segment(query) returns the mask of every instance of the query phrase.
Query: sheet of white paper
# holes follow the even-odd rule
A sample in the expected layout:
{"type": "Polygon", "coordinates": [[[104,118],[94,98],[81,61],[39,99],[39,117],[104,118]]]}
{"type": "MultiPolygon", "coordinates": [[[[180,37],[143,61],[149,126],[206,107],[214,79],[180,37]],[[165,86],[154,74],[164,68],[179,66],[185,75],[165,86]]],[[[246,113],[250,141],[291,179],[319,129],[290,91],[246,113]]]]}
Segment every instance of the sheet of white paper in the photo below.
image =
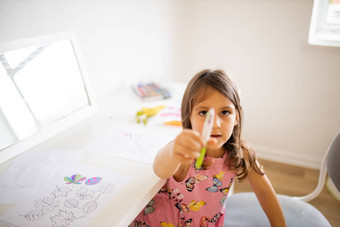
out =
{"type": "Polygon", "coordinates": [[[122,124],[117,123],[116,127],[114,128],[107,134],[98,138],[91,142],[84,148],[88,151],[102,153],[126,159],[129,159],[149,163],[153,163],[154,158],[158,151],[171,141],[174,140],[182,129],[181,127],[160,125],[161,124],[149,124],[145,126],[141,124],[132,123],[122,124]]]}
{"type": "Polygon", "coordinates": [[[64,170],[69,170],[73,167],[77,166],[84,152],[80,150],[31,150],[20,154],[0,176],[0,190],[1,194],[0,199],[1,204],[7,203],[10,204],[16,203],[22,201],[26,194],[20,193],[24,190],[26,193],[32,191],[30,194],[39,194],[40,190],[36,190],[35,187],[48,187],[48,183],[53,181],[59,174],[64,172],[64,170]]]}
{"type": "MultiPolygon", "coordinates": [[[[108,171],[99,170],[88,166],[71,165],[67,166],[62,163],[64,159],[56,158],[64,151],[52,152],[45,151],[45,153],[40,153],[40,158],[32,153],[30,154],[38,159],[38,164],[30,169],[26,167],[32,163],[25,163],[25,159],[14,160],[13,164],[4,173],[8,173],[12,176],[18,176],[21,174],[31,180],[27,185],[27,181],[21,177],[18,184],[15,183],[16,179],[10,178],[6,175],[2,174],[0,177],[0,181],[2,185],[0,203],[4,205],[5,201],[15,201],[15,205],[12,209],[0,216],[0,222],[12,226],[23,226],[27,227],[46,226],[58,227],[59,226],[68,226],[72,227],[81,226],[85,226],[107,203],[112,198],[128,183],[131,177],[120,174],[114,174],[108,171]],[[13,184],[15,189],[9,190],[13,184]],[[49,166],[44,165],[43,161],[49,164],[49,166]],[[7,199],[3,195],[11,197],[7,199]],[[19,168],[21,163],[23,169],[19,168]],[[42,168],[40,172],[36,170],[42,168]],[[24,168],[26,172],[22,172],[24,168]],[[13,169],[14,167],[19,169],[13,169]]],[[[65,158],[74,158],[73,161],[64,161],[68,164],[75,162],[80,157],[78,156],[81,152],[69,151],[65,153],[65,158]]]]}

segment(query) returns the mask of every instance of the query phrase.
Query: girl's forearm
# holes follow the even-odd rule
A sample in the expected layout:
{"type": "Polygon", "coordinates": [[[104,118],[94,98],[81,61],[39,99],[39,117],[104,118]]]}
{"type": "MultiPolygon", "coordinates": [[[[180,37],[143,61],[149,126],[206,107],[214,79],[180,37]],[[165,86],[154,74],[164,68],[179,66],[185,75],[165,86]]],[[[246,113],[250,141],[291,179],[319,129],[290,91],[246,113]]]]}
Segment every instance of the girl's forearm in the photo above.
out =
{"type": "Polygon", "coordinates": [[[248,181],[253,189],[261,205],[263,210],[268,218],[272,227],[278,227],[276,226],[284,227],[287,225],[286,224],[283,212],[278,199],[277,197],[274,189],[266,175],[261,175],[252,170],[251,172],[250,170],[248,177],[248,181]]]}
{"type": "Polygon", "coordinates": [[[276,198],[275,194],[269,193],[266,194],[268,195],[262,195],[261,203],[263,209],[267,216],[272,227],[286,227],[286,224],[282,209],[279,202],[277,196],[276,198]]]}
{"type": "Polygon", "coordinates": [[[158,152],[155,158],[153,166],[154,171],[158,177],[162,178],[163,179],[167,179],[174,175],[174,174],[180,166],[180,162],[173,157],[172,152],[173,146],[173,142],[171,142],[168,144],[158,152]]]}

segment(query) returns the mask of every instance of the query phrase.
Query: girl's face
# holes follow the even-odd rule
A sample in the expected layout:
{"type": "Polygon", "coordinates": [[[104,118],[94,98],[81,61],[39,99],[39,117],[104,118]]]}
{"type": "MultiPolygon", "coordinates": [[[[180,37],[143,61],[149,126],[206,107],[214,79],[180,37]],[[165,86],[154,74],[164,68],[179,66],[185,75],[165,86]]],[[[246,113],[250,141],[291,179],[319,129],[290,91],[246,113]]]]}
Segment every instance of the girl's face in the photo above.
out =
{"type": "Polygon", "coordinates": [[[215,112],[215,117],[211,135],[211,138],[215,138],[218,142],[213,145],[209,145],[207,148],[207,155],[214,157],[224,154],[224,148],[222,147],[228,140],[232,134],[234,128],[238,123],[238,116],[237,111],[233,103],[229,99],[219,92],[211,87],[207,87],[200,97],[197,99],[190,116],[190,120],[193,130],[202,133],[203,126],[205,121],[206,115],[209,109],[213,108],[215,112]]]}

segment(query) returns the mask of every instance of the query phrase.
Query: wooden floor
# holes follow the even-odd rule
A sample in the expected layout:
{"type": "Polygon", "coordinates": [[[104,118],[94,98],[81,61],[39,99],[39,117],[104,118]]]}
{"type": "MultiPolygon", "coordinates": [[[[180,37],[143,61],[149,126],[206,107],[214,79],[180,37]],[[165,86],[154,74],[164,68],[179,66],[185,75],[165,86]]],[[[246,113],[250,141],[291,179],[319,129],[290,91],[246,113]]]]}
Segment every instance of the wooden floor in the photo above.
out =
{"type": "MultiPolygon", "coordinates": [[[[293,196],[301,196],[306,195],[313,191],[317,185],[319,172],[318,170],[311,169],[290,165],[264,160],[260,160],[260,162],[264,167],[264,169],[274,188],[277,194],[281,194],[293,196]]],[[[309,203],[315,207],[327,218],[331,225],[335,227],[338,226],[340,227],[340,202],[335,199],[328,191],[325,186],[320,195],[309,203]]],[[[251,189],[246,181],[243,181],[242,183],[236,182],[235,187],[235,193],[240,192],[244,192],[251,191],[251,189]]]]}

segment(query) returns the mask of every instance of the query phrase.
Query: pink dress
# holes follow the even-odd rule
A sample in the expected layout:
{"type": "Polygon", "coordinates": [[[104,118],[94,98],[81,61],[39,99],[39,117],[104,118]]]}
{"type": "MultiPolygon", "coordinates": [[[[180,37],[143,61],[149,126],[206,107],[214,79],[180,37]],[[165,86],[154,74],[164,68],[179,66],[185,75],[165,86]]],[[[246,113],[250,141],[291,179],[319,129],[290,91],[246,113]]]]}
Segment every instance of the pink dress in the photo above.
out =
{"type": "Polygon", "coordinates": [[[214,164],[207,170],[196,169],[193,163],[190,167],[187,175],[182,182],[177,182],[172,176],[163,187],[135,219],[130,226],[146,226],[155,227],[160,226],[164,227],[199,226],[223,226],[224,218],[224,206],[227,195],[235,177],[234,173],[228,169],[224,162],[227,155],[221,158],[213,158],[214,164]]]}

